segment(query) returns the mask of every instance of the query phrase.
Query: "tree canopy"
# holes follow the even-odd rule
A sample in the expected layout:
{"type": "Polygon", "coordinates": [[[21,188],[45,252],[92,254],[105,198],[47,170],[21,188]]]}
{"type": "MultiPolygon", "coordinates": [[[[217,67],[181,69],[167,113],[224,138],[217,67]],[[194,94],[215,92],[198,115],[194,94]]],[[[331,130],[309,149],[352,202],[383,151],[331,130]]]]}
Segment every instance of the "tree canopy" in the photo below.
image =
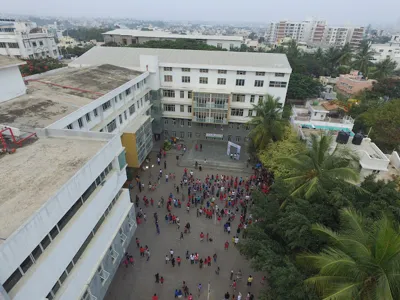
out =
{"type": "Polygon", "coordinates": [[[321,93],[323,88],[321,83],[317,80],[309,76],[298,73],[293,73],[290,78],[287,94],[287,99],[299,99],[303,100],[309,98],[315,97],[319,97],[320,93],[321,93]]]}
{"type": "Polygon", "coordinates": [[[104,39],[102,33],[112,30],[112,28],[103,28],[89,27],[91,28],[83,27],[78,27],[80,28],[73,29],[69,29],[63,32],[64,37],[65,36],[69,36],[79,41],[86,41],[95,40],[101,43],[104,39]]]}

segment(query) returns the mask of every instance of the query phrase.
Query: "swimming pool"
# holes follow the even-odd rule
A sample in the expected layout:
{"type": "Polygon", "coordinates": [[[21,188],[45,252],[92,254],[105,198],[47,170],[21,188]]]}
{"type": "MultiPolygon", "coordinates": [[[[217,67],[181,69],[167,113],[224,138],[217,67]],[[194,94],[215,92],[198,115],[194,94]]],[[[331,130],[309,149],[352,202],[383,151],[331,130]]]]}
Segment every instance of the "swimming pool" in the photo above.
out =
{"type": "MultiPolygon", "coordinates": [[[[347,128],[344,128],[332,126],[314,125],[315,129],[327,130],[334,131],[342,131],[349,132],[351,137],[355,135],[352,131],[347,128]]],[[[308,124],[303,124],[300,126],[311,126],[308,124]]]]}

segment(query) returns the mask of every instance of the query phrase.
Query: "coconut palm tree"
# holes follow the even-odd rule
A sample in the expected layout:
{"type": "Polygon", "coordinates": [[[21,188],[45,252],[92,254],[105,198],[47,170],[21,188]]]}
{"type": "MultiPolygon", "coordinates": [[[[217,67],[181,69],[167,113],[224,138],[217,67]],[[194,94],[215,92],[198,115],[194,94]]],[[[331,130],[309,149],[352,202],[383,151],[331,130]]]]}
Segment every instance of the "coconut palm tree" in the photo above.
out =
{"type": "MultiPolygon", "coordinates": [[[[292,187],[292,196],[304,197],[307,199],[316,193],[320,192],[324,192],[324,187],[329,182],[333,180],[347,180],[358,181],[359,174],[356,170],[358,160],[356,156],[349,151],[347,147],[337,146],[332,152],[331,149],[333,136],[323,135],[318,136],[313,134],[311,137],[311,145],[305,153],[300,153],[294,156],[279,159],[285,166],[293,170],[293,174],[284,180],[292,187]]],[[[281,206],[285,206],[285,201],[281,206]]]]}
{"type": "Polygon", "coordinates": [[[397,62],[394,61],[389,58],[386,58],[386,59],[382,61],[375,64],[375,70],[372,75],[373,78],[380,80],[380,79],[384,79],[392,75],[396,69],[397,67],[397,62]]]}
{"type": "Polygon", "coordinates": [[[331,47],[327,49],[324,54],[324,58],[325,68],[326,68],[329,75],[331,76],[337,73],[337,69],[339,65],[339,61],[341,56],[341,53],[339,49],[335,47],[331,47]]]}
{"type": "Polygon", "coordinates": [[[369,67],[371,64],[371,60],[373,57],[374,52],[371,49],[370,45],[367,41],[363,41],[362,43],[361,41],[360,47],[354,58],[353,66],[357,69],[362,72],[364,76],[368,76],[369,67]]]}
{"type": "Polygon", "coordinates": [[[341,229],[338,233],[321,225],[312,226],[314,231],[328,238],[328,246],[322,252],[317,254],[311,253],[303,254],[297,257],[299,262],[318,271],[318,274],[306,280],[306,284],[315,287],[324,300],[365,300],[382,299],[389,300],[400,299],[400,235],[399,226],[386,216],[372,223],[361,215],[350,209],[344,209],[340,211],[341,223],[341,229]]]}
{"type": "Polygon", "coordinates": [[[352,58],[352,50],[349,43],[347,43],[340,49],[340,53],[339,62],[341,65],[346,65],[346,66],[350,65],[352,58]]]}
{"type": "Polygon", "coordinates": [[[265,149],[266,146],[272,141],[276,141],[281,139],[283,135],[286,122],[282,117],[282,112],[281,103],[279,102],[279,98],[275,98],[271,95],[267,94],[264,100],[253,106],[253,110],[256,112],[256,116],[251,119],[248,123],[252,128],[250,135],[252,139],[257,150],[265,149]]]}

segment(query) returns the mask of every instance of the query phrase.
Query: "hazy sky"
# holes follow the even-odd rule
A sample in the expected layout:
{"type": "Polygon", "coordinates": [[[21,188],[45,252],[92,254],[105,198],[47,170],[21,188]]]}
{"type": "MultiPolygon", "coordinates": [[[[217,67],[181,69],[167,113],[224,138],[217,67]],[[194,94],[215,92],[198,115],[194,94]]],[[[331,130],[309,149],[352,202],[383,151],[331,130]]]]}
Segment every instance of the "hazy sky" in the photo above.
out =
{"type": "Polygon", "coordinates": [[[308,17],[315,17],[326,20],[332,25],[356,25],[398,23],[400,15],[400,0],[382,0],[378,1],[368,0],[335,0],[331,1],[323,0],[139,0],[66,0],[62,1],[56,0],[14,0],[5,2],[2,6],[3,13],[11,13],[81,17],[130,17],[135,19],[168,20],[196,20],[230,22],[269,22],[283,19],[296,20],[302,20],[308,17]]]}

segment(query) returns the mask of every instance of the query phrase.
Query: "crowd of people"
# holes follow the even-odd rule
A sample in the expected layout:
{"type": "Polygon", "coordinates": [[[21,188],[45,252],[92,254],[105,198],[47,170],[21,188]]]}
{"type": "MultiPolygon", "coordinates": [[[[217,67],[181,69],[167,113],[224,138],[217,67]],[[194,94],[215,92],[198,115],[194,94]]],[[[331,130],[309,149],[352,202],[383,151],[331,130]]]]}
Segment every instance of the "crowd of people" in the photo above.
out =
{"type": "MultiPolygon", "coordinates": [[[[166,184],[170,178],[173,185],[173,192],[166,191],[166,201],[163,195],[155,201],[151,195],[136,196],[135,205],[139,208],[141,197],[145,208],[156,205],[160,209],[165,209],[165,223],[169,226],[176,226],[180,240],[191,233],[191,225],[188,221],[181,230],[180,214],[188,214],[192,210],[196,210],[196,218],[203,218],[207,221],[221,226],[227,236],[226,241],[217,241],[207,232],[199,232],[199,242],[222,242],[225,250],[229,251],[229,244],[235,246],[240,243],[240,238],[246,238],[248,227],[253,222],[257,222],[248,211],[252,204],[251,194],[256,187],[267,193],[269,185],[273,179],[271,175],[261,170],[256,170],[253,175],[243,177],[220,174],[206,174],[204,181],[196,177],[193,170],[184,169],[182,174],[176,178],[173,172],[166,179],[166,184]]],[[[170,264],[172,268],[179,267],[185,263],[199,266],[199,269],[208,268],[214,266],[216,275],[220,274],[220,269],[217,258],[217,253],[213,252],[200,255],[197,251],[187,251],[178,255],[171,249],[165,256],[165,264],[170,264]]],[[[229,285],[232,289],[230,295],[229,291],[225,294],[224,298],[242,300],[242,294],[237,291],[237,282],[243,278],[240,269],[234,277],[232,269],[229,285]]],[[[189,291],[188,285],[184,281],[181,287],[175,289],[175,298],[187,297],[192,300],[193,296],[189,291]]],[[[136,242],[141,257],[150,258],[150,252],[147,246],[143,247],[137,237],[136,242]]],[[[141,207],[137,213],[137,223],[146,222],[146,215],[141,207]]],[[[160,227],[158,213],[163,210],[157,210],[153,215],[157,234],[160,234],[160,227]]],[[[155,273],[156,283],[164,284],[164,278],[157,273],[155,273]]],[[[250,291],[246,294],[245,300],[254,300],[254,295],[250,291]]],[[[250,274],[247,280],[247,288],[251,287],[253,278],[250,274]]],[[[160,151],[157,161],[161,166],[161,160],[165,153],[160,151]]],[[[157,181],[162,180],[162,168],[157,181]]],[[[143,188],[141,181],[137,179],[137,184],[143,188]]],[[[201,282],[198,286],[198,292],[201,292],[201,282]]]]}

